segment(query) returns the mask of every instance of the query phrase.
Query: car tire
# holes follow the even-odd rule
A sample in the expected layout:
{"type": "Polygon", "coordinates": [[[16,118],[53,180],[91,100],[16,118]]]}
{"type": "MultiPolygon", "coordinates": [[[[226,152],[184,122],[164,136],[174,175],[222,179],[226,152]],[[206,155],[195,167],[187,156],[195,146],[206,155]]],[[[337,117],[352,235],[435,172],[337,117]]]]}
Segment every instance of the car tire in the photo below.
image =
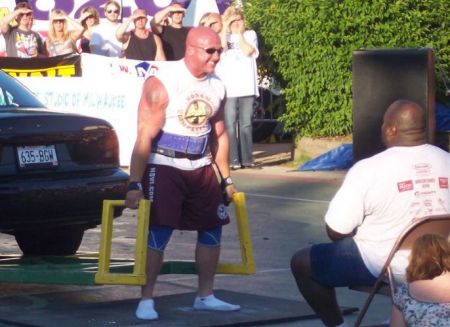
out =
{"type": "Polygon", "coordinates": [[[59,255],[57,256],[71,255],[75,254],[81,243],[85,230],[78,226],[74,227],[70,226],[68,227],[64,227],[34,231],[21,231],[15,233],[15,238],[20,248],[24,255],[59,255]]]}

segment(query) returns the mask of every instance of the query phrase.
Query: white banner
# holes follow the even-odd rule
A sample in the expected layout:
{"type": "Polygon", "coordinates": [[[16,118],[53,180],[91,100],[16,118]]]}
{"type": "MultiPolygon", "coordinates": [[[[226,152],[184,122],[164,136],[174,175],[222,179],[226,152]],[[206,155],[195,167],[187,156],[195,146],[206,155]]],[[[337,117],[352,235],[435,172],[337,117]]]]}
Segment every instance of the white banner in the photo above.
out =
{"type": "Polygon", "coordinates": [[[129,166],[132,151],[136,137],[137,123],[137,111],[143,83],[146,77],[151,75],[164,65],[170,65],[172,62],[158,62],[142,61],[113,58],[90,54],[82,54],[81,64],[82,77],[23,77],[19,78],[49,109],[62,112],[76,113],[104,119],[113,125],[118,135],[120,146],[120,165],[129,166]]]}
{"type": "Polygon", "coordinates": [[[36,94],[41,101],[49,108],[56,111],[81,114],[104,119],[113,125],[117,133],[120,147],[120,162],[121,166],[129,166],[132,150],[136,136],[137,120],[137,110],[143,82],[143,78],[118,76],[114,77],[109,76],[106,78],[99,78],[75,77],[67,78],[31,77],[19,78],[23,83],[36,94]]]}

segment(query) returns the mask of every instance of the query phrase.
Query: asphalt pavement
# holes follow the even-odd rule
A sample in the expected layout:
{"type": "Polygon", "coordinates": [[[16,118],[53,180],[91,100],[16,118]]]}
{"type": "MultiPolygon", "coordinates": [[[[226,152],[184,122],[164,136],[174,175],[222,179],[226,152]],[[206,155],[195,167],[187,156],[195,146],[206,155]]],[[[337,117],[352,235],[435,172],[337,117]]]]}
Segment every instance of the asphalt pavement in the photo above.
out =
{"type": "MultiPolygon", "coordinates": [[[[0,283],[0,326],[133,326],[137,325],[160,326],[302,326],[309,327],[322,325],[299,294],[289,269],[291,255],[299,248],[327,240],[324,228],[323,217],[329,202],[345,176],[346,171],[316,172],[301,172],[294,166],[286,164],[291,155],[289,143],[255,144],[255,159],[262,165],[257,169],[244,169],[231,172],[239,191],[245,192],[256,272],[251,275],[220,274],[216,276],[215,290],[217,296],[242,306],[242,311],[230,313],[196,312],[192,308],[197,282],[196,275],[184,274],[166,274],[159,277],[155,293],[156,308],[160,314],[160,320],[153,322],[138,321],[133,315],[141,292],[138,286],[108,285],[87,286],[83,285],[54,285],[11,283],[0,283]]],[[[130,258],[134,252],[135,213],[127,212],[114,222],[112,257],[130,258]]],[[[193,260],[195,233],[176,231],[167,248],[165,260],[193,260]]],[[[224,263],[240,263],[241,256],[234,209],[231,205],[232,223],[224,228],[220,261],[224,263]]],[[[345,318],[350,326],[355,319],[357,310],[368,295],[343,288],[337,291],[339,303],[346,312],[345,318]]],[[[363,327],[379,325],[388,319],[390,310],[390,299],[377,295],[364,321],[363,327]]],[[[95,228],[86,232],[80,252],[98,252],[100,228],[95,228]]],[[[0,235],[1,244],[0,255],[19,254],[13,238],[7,235],[0,235]]],[[[0,276],[5,273],[2,268],[0,276]]]]}

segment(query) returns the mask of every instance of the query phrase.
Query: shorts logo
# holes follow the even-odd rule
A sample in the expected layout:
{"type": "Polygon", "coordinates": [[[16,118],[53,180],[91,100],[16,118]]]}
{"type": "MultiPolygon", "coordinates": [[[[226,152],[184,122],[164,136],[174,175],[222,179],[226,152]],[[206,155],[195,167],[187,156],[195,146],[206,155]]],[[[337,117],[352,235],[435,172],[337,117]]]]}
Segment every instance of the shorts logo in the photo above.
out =
{"type": "Polygon", "coordinates": [[[227,219],[228,215],[228,213],[225,205],[224,204],[220,204],[217,209],[217,215],[219,219],[223,220],[227,219]]]}

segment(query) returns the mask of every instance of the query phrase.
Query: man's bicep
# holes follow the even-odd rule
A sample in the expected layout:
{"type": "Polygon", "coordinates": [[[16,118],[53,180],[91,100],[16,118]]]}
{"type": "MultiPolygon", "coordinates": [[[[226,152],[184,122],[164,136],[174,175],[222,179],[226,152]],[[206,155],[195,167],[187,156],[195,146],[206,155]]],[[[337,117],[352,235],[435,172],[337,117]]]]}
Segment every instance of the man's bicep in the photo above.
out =
{"type": "Polygon", "coordinates": [[[160,80],[155,77],[150,77],[144,84],[141,98],[138,110],[138,132],[142,137],[144,133],[146,137],[153,139],[158,134],[164,123],[165,116],[165,112],[168,102],[168,95],[166,90],[160,81],[160,80]]]}

